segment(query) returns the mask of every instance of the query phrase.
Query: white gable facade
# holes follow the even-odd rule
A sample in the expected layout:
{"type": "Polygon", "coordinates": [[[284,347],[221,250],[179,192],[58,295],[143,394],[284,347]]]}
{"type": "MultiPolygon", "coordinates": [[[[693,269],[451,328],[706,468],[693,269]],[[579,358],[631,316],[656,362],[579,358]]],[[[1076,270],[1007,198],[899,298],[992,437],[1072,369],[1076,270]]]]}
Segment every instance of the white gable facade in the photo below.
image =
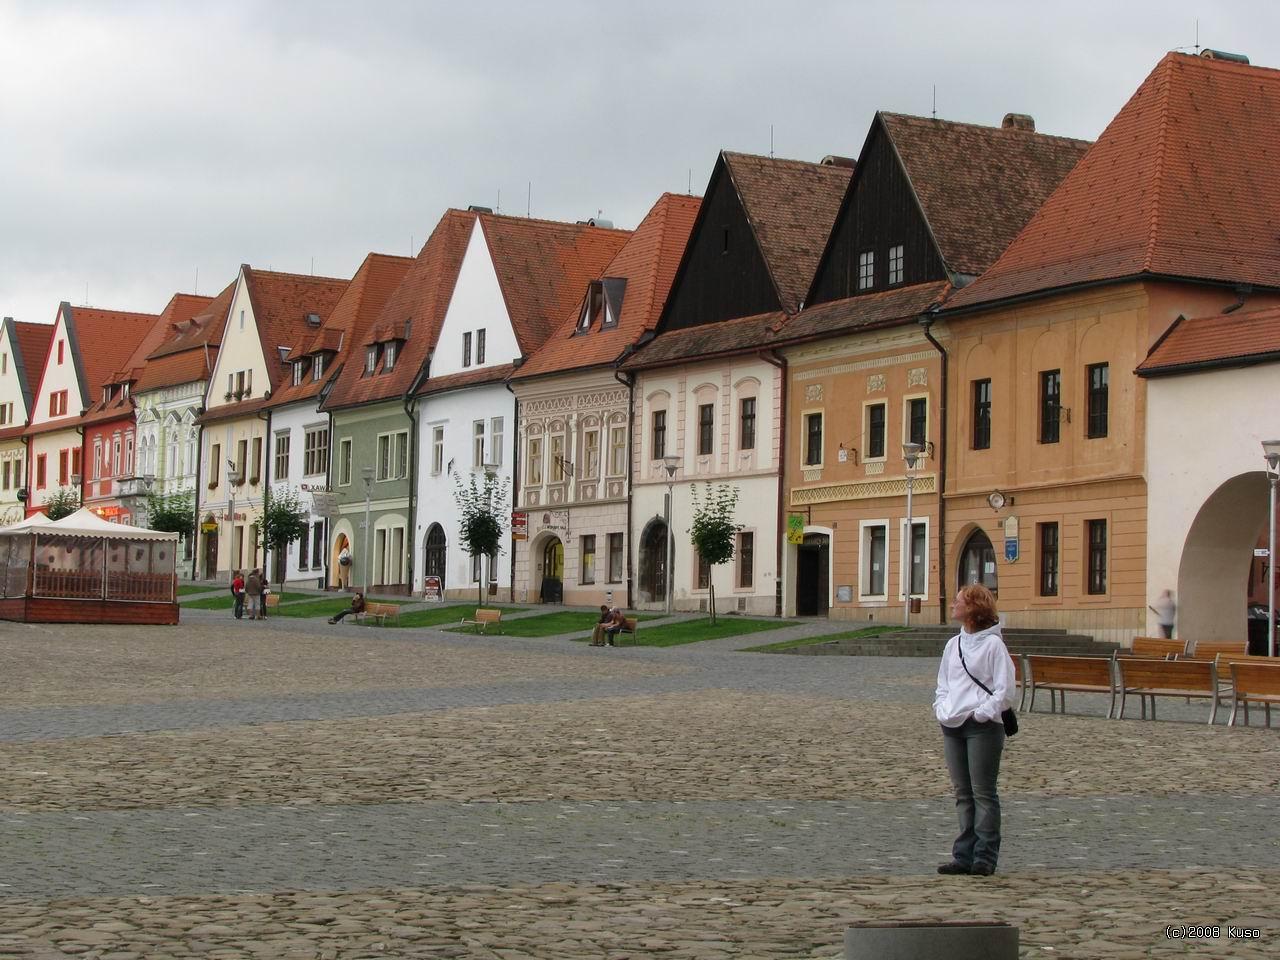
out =
{"type": "MultiPolygon", "coordinates": [[[[493,561],[475,562],[459,544],[460,512],[455,499],[455,477],[475,476],[481,485],[485,463],[493,464],[498,477],[507,482],[508,496],[504,512],[510,513],[515,407],[513,394],[499,381],[420,398],[417,413],[418,429],[414,592],[423,591],[425,576],[441,577],[446,596],[474,599],[478,582],[485,583],[504,599],[510,597],[511,559],[508,538],[504,538],[504,551],[493,561]]],[[[455,287],[430,363],[430,378],[424,384],[429,388],[435,379],[509,364],[521,355],[480,221],[476,220],[455,287]]]]}
{"type": "Polygon", "coordinates": [[[27,513],[31,514],[43,508],[51,495],[61,488],[78,488],[77,476],[82,476],[81,452],[83,439],[75,428],[57,429],[59,422],[73,422],[89,404],[89,399],[82,394],[67,323],[68,304],[60,309],[38,388],[34,392],[30,426],[37,431],[30,439],[29,456],[27,513]]]}
{"type": "Polygon", "coordinates": [[[324,517],[315,514],[313,492],[328,490],[330,462],[330,424],[328,414],[318,411],[319,396],[271,409],[270,472],[272,493],[296,492],[303,508],[309,511],[308,535],[289,545],[286,554],[284,577],[286,584],[323,588],[327,583],[327,555],[324,517]]]}
{"type": "MultiPolygon", "coordinates": [[[[28,415],[27,405],[22,386],[20,354],[15,342],[16,330],[11,322],[5,322],[0,331],[0,428],[3,433],[16,432],[26,425],[28,415]]],[[[18,490],[26,487],[26,445],[20,436],[0,441],[0,527],[22,520],[25,515],[24,505],[18,498],[18,490]]]]}

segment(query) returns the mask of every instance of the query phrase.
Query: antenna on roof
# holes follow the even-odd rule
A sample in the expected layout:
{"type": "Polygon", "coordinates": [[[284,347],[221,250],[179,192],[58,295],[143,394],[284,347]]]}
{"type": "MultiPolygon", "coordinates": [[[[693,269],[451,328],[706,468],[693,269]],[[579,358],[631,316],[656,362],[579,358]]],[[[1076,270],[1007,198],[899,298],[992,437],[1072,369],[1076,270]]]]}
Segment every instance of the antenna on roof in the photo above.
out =
{"type": "Polygon", "coordinates": [[[195,270],[195,282],[193,292],[194,294],[198,295],[198,290],[199,270],[197,266],[195,270]]]}
{"type": "Polygon", "coordinates": [[[687,194],[692,196],[691,179],[691,168],[688,168],[688,175],[687,194]]]}
{"type": "Polygon", "coordinates": [[[310,274],[314,277],[314,255],[310,259],[311,268],[310,266],[310,274]]]}
{"type": "Polygon", "coordinates": [[[527,218],[531,218],[531,181],[528,181],[527,194],[527,210],[526,214],[527,218]]]}
{"type": "Polygon", "coordinates": [[[494,212],[500,214],[501,211],[500,202],[501,193],[500,188],[497,191],[497,198],[494,210],[494,212]]]}
{"type": "Polygon", "coordinates": [[[84,305],[87,307],[89,304],[89,296],[88,292],[89,288],[89,284],[86,280],[85,286],[85,290],[84,305]]]}
{"type": "Polygon", "coordinates": [[[770,123],[770,150],[769,154],[770,158],[774,158],[774,125],[770,123]]]}
{"type": "Polygon", "coordinates": [[[936,100],[936,84],[932,84],[932,116],[935,121],[937,117],[936,100]]]}
{"type": "Polygon", "coordinates": [[[411,232],[411,240],[410,247],[409,256],[414,256],[415,245],[416,237],[411,232]]]}
{"type": "Polygon", "coordinates": [[[1197,17],[1195,23],[1195,51],[1198,56],[1200,48],[1198,37],[1199,22],[1197,17]]]}

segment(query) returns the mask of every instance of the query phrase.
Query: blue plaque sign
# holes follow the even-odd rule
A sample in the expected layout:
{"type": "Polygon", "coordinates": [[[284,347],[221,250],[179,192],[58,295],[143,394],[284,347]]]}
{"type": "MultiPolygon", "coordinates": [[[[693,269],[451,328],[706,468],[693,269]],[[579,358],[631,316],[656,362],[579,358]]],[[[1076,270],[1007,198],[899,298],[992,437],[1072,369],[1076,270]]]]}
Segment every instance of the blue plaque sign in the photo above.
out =
{"type": "Polygon", "coordinates": [[[1017,561],[1019,557],[1019,540],[1016,538],[1007,538],[1004,542],[1004,554],[1006,562],[1012,563],[1017,561]]]}

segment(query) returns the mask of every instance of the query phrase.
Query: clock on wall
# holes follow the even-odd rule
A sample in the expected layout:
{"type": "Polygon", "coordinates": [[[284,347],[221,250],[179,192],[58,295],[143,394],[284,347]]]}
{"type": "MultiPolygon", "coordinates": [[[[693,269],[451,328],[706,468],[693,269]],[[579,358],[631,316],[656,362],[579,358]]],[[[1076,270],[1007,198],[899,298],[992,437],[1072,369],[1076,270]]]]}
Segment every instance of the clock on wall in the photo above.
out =
{"type": "Polygon", "coordinates": [[[993,510],[999,511],[1006,503],[1006,498],[1001,492],[995,491],[988,496],[987,501],[993,510]]]}

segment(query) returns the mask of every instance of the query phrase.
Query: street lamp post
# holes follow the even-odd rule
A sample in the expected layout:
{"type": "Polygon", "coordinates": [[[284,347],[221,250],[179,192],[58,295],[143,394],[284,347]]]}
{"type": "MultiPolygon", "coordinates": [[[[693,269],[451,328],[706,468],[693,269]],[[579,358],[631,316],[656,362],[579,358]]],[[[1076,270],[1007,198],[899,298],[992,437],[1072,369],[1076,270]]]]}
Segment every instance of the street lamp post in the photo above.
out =
{"type": "Polygon", "coordinates": [[[667,615],[672,615],[673,585],[674,541],[671,524],[674,510],[673,497],[674,476],[679,464],[679,459],[675,456],[665,456],[662,461],[667,475],[667,495],[664,513],[666,528],[666,538],[664,582],[665,591],[665,611],[667,615]]]}
{"type": "Polygon", "coordinates": [[[362,477],[365,489],[364,536],[363,596],[367,598],[369,587],[369,570],[370,566],[369,545],[371,498],[371,490],[375,472],[373,466],[364,466],[362,470],[362,477]]]}
{"type": "MultiPolygon", "coordinates": [[[[489,477],[496,477],[499,463],[486,462],[481,465],[485,475],[486,491],[486,509],[488,513],[492,514],[492,492],[489,477]]],[[[494,570],[494,566],[496,562],[496,553],[486,558],[486,562],[483,566],[488,570],[488,580],[485,585],[485,593],[491,595],[496,594],[496,576],[494,570]]]]}
{"type": "MultiPolygon", "coordinates": [[[[240,475],[234,460],[227,459],[228,509],[228,556],[230,560],[235,547],[235,486],[239,481],[240,475]]],[[[240,557],[236,556],[236,564],[238,565],[240,557]]]]}
{"type": "Polygon", "coordinates": [[[1269,489],[1268,560],[1268,624],[1267,645],[1268,655],[1273,657],[1277,656],[1276,641],[1275,577],[1276,521],[1277,483],[1280,482],[1280,440],[1262,442],[1267,469],[1269,489]]]}
{"type": "Polygon", "coordinates": [[[907,560],[905,573],[904,602],[904,625],[910,626],[910,616],[914,568],[912,500],[913,495],[914,471],[919,458],[924,448],[922,444],[910,442],[902,445],[903,458],[906,464],[906,482],[907,486],[905,548],[907,560]]]}

